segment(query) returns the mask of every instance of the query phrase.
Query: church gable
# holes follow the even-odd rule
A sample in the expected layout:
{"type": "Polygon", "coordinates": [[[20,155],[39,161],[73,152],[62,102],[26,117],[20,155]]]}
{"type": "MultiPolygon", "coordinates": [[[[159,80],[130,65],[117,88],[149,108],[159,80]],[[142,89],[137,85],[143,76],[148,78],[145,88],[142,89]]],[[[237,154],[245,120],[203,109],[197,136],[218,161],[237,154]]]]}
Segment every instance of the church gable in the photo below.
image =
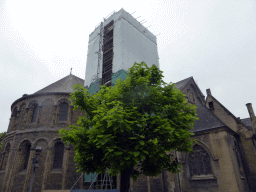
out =
{"type": "Polygon", "coordinates": [[[188,101],[189,101],[194,104],[200,103],[204,105],[205,105],[205,97],[195,82],[192,76],[188,78],[183,80],[176,83],[176,87],[184,93],[187,97],[188,101]]]}

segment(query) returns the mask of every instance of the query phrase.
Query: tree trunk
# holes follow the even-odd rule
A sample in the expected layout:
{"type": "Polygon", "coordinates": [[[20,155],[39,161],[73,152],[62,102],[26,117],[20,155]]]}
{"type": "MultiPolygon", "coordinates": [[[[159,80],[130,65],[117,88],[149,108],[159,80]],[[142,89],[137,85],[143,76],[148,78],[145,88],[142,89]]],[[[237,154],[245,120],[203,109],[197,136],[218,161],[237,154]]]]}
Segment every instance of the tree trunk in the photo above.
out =
{"type": "Polygon", "coordinates": [[[133,168],[132,166],[131,168],[129,168],[125,170],[124,169],[121,173],[121,179],[120,192],[129,192],[130,184],[130,179],[133,168]]]}

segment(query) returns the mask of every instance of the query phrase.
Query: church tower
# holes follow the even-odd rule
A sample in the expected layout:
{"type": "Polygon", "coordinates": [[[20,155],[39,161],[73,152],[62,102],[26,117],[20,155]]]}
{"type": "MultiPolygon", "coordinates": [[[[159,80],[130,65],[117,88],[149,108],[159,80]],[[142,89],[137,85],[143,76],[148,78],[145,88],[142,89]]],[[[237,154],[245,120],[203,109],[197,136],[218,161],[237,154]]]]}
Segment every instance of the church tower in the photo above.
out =
{"type": "Polygon", "coordinates": [[[154,64],[159,67],[156,36],[147,29],[130,14],[123,9],[110,15],[101,22],[89,36],[86,70],[85,76],[84,87],[88,88],[91,94],[92,94],[99,90],[100,86],[104,84],[108,86],[114,85],[115,81],[120,78],[125,79],[127,71],[135,62],[139,63],[143,61],[150,67],[154,64]]]}

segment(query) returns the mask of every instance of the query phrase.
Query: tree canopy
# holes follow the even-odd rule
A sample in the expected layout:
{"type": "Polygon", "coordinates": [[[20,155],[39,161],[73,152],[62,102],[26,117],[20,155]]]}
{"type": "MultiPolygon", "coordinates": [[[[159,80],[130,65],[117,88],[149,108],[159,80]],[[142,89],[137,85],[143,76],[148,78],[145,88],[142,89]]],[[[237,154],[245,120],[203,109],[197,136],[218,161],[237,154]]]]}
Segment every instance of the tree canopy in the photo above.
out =
{"type": "Polygon", "coordinates": [[[61,129],[59,133],[65,143],[69,142],[74,145],[76,153],[74,160],[77,168],[77,172],[91,173],[95,172],[100,173],[104,173],[108,169],[111,176],[121,173],[121,191],[124,180],[129,182],[130,176],[135,180],[142,174],[149,176],[157,176],[165,169],[170,172],[176,173],[180,171],[181,165],[177,160],[169,151],[189,152],[193,151],[191,147],[193,142],[191,130],[196,119],[195,105],[188,104],[184,94],[171,83],[167,84],[162,79],[163,75],[156,65],[149,67],[143,62],[139,64],[136,63],[129,69],[125,80],[118,79],[114,86],[108,87],[105,85],[101,86],[101,90],[92,95],[79,84],[74,86],[75,92],[71,94],[70,100],[72,100],[74,106],[74,110],[78,109],[86,112],[85,116],[79,117],[76,125],[69,126],[69,129],[61,129]],[[139,165],[139,170],[135,167],[139,165]],[[127,175],[126,179],[123,175],[127,175]]]}

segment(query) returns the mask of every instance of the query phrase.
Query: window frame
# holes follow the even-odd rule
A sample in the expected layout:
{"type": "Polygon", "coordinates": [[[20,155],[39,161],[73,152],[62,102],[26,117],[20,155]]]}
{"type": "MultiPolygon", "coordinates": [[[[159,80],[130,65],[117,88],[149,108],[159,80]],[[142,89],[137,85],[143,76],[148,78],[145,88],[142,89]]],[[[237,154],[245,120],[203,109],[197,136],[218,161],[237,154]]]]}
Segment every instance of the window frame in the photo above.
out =
{"type": "MultiPolygon", "coordinates": [[[[210,154],[209,153],[203,146],[197,144],[193,146],[193,152],[189,153],[188,158],[188,164],[190,175],[190,180],[205,180],[216,179],[213,174],[212,163],[212,159],[210,154]],[[205,160],[198,160],[198,157],[195,158],[196,164],[197,173],[195,174],[193,171],[194,167],[193,166],[195,165],[192,165],[191,160],[193,153],[195,153],[194,148],[196,147],[200,147],[198,148],[202,150],[196,153],[202,153],[201,154],[201,156],[203,151],[205,158],[208,158],[207,166],[203,164],[203,169],[204,169],[203,173],[200,169],[199,165],[200,161],[203,163],[205,163],[205,160]],[[208,173],[206,170],[208,167],[208,173]]],[[[196,156],[198,154],[195,154],[195,155],[196,156]]]]}
{"type": "Polygon", "coordinates": [[[54,145],[53,156],[53,158],[52,169],[59,170],[57,169],[62,169],[63,165],[64,155],[65,150],[64,150],[65,148],[64,143],[60,141],[56,141],[54,145]],[[62,145],[61,154],[60,153],[61,157],[61,159],[60,157],[56,158],[57,157],[56,152],[56,145],[62,145]],[[61,162],[60,164],[59,159],[61,162]]]}
{"type": "Polygon", "coordinates": [[[59,105],[58,116],[58,120],[56,121],[61,122],[67,122],[68,121],[69,113],[69,104],[66,102],[61,102],[59,105]],[[60,113],[64,113],[63,112],[66,112],[66,116],[65,120],[61,120],[60,118],[64,115],[60,113]],[[63,110],[62,107],[64,105],[66,105],[66,111],[63,110]]]}

